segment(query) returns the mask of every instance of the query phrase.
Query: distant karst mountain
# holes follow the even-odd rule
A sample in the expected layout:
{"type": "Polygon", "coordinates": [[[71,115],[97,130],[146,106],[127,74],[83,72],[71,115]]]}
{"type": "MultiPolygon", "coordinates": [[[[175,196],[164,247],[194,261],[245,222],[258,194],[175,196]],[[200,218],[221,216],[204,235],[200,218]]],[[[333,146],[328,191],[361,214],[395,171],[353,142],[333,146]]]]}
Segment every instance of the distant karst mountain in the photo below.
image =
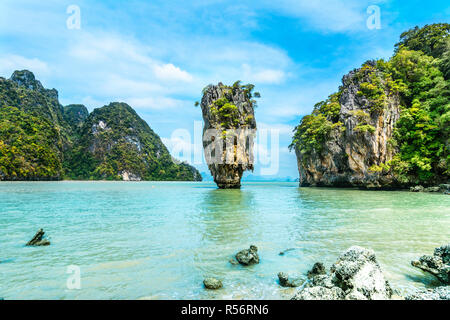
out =
{"type": "Polygon", "coordinates": [[[178,180],[201,181],[201,175],[194,167],[173,159],[157,134],[137,114],[131,107],[124,103],[115,103],[96,109],[90,114],[84,105],[71,105],[63,107],[58,100],[58,92],[54,89],[45,89],[29,70],[14,71],[10,79],[0,78],[0,180],[60,180],[64,179],[123,180],[178,180]]]}

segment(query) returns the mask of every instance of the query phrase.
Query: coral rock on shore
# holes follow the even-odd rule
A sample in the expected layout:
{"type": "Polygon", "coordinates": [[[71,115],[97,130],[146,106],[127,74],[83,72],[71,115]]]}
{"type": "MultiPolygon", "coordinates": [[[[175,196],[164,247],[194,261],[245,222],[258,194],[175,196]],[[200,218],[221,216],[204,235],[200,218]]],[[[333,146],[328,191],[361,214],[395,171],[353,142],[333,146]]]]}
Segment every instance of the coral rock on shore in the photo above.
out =
{"type": "Polygon", "coordinates": [[[434,289],[432,289],[420,290],[412,294],[406,296],[404,300],[450,300],[450,286],[441,286],[443,287],[438,287],[434,289]]]}
{"type": "Polygon", "coordinates": [[[353,246],[341,255],[336,263],[331,267],[330,274],[321,274],[313,276],[311,280],[291,299],[295,300],[383,300],[390,299],[392,295],[392,290],[388,282],[386,281],[373,251],[357,246],[353,246]]]}
{"type": "Polygon", "coordinates": [[[417,260],[411,262],[412,266],[416,267],[433,275],[437,277],[442,283],[446,284],[450,284],[450,244],[448,244],[435,249],[433,256],[425,255],[421,257],[417,260]]]}
{"type": "Polygon", "coordinates": [[[326,274],[326,270],[323,264],[319,262],[318,262],[314,264],[312,269],[307,273],[308,278],[313,278],[318,275],[322,275],[326,274]]]}

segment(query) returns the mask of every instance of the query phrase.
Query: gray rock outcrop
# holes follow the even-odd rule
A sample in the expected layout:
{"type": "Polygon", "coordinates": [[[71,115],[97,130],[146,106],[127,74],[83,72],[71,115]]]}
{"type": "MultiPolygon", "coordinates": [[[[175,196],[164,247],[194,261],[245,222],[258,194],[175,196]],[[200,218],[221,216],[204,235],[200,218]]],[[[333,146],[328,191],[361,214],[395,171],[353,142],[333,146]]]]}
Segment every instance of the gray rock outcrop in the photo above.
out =
{"type": "Polygon", "coordinates": [[[381,300],[390,299],[393,293],[388,281],[386,281],[373,251],[357,246],[353,246],[343,253],[332,267],[329,274],[322,274],[314,275],[310,274],[312,277],[292,299],[297,300],[381,300]]]}
{"type": "Polygon", "coordinates": [[[424,191],[424,187],[420,185],[416,186],[414,186],[410,187],[410,191],[413,192],[422,192],[424,191]]]}
{"type": "Polygon", "coordinates": [[[257,252],[258,250],[257,246],[251,245],[249,249],[245,249],[238,252],[235,257],[238,262],[243,265],[247,266],[257,264],[259,263],[259,256],[257,252]]]}
{"type": "Polygon", "coordinates": [[[424,187],[420,185],[410,187],[410,191],[413,192],[425,192],[434,193],[441,192],[445,194],[449,194],[449,189],[450,185],[444,184],[440,184],[442,185],[431,187],[424,187]]]}
{"type": "Polygon", "coordinates": [[[315,263],[310,271],[308,271],[307,275],[309,279],[311,279],[318,275],[324,275],[326,274],[326,270],[323,264],[319,262],[318,262],[316,263],[315,263]]]}
{"type": "Polygon", "coordinates": [[[253,85],[242,86],[237,83],[232,86],[227,86],[220,83],[217,85],[209,85],[204,89],[201,104],[202,113],[204,122],[203,135],[203,144],[206,162],[215,181],[219,188],[240,188],[242,175],[247,170],[253,171],[254,167],[253,158],[253,144],[254,134],[256,130],[256,123],[254,115],[254,107],[256,103],[252,98],[253,85]]]}
{"type": "Polygon", "coordinates": [[[434,254],[432,256],[428,255],[425,255],[419,258],[419,260],[415,260],[411,262],[412,266],[420,269],[433,275],[443,283],[446,284],[450,284],[450,243],[437,248],[434,250],[434,254]]]}
{"type": "Polygon", "coordinates": [[[400,115],[400,100],[398,94],[391,93],[386,87],[383,93],[383,101],[374,100],[364,95],[363,85],[374,82],[384,83],[385,81],[381,72],[376,69],[375,62],[369,61],[362,68],[354,70],[343,77],[336,103],[341,107],[336,117],[327,119],[334,124],[328,138],[321,145],[321,150],[315,150],[311,153],[305,153],[295,147],[298,165],[300,186],[358,187],[376,188],[385,187],[395,187],[398,183],[391,174],[382,170],[381,166],[391,160],[395,153],[395,149],[390,144],[395,125],[400,115]]]}
{"type": "Polygon", "coordinates": [[[446,194],[450,195],[450,184],[442,184],[439,186],[441,190],[444,194],[446,194]]]}
{"type": "Polygon", "coordinates": [[[450,286],[443,286],[432,289],[429,289],[419,290],[413,293],[406,296],[404,300],[450,300],[450,286]]]}

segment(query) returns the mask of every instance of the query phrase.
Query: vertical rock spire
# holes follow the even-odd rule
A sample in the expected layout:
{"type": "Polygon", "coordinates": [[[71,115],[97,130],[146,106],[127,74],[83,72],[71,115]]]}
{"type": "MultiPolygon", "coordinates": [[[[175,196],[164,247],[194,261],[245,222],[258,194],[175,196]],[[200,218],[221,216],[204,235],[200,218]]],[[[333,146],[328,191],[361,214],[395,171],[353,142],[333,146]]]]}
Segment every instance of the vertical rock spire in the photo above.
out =
{"type": "Polygon", "coordinates": [[[254,170],[253,151],[253,141],[256,130],[256,123],[254,115],[254,109],[256,102],[252,97],[259,97],[259,93],[252,93],[254,86],[250,84],[246,85],[240,85],[239,81],[232,86],[227,86],[220,83],[217,85],[209,85],[203,91],[203,96],[201,102],[201,107],[204,121],[203,138],[203,145],[206,159],[208,166],[215,181],[219,188],[240,188],[242,175],[245,170],[254,170]]]}

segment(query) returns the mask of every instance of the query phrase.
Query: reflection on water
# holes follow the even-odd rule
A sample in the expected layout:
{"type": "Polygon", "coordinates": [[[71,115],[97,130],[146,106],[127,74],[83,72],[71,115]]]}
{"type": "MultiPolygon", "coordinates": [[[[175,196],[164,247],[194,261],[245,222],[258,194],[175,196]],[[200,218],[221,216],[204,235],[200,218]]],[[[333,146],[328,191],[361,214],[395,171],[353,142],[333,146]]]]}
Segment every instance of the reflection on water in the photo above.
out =
{"type": "Polygon", "coordinates": [[[9,299],[201,299],[208,298],[241,299],[290,298],[296,290],[278,287],[276,274],[281,271],[302,277],[315,261],[322,261],[329,267],[341,252],[353,244],[374,249],[386,276],[394,287],[404,292],[414,288],[435,285],[435,280],[410,266],[410,260],[431,252],[436,247],[450,241],[450,197],[438,194],[330,189],[298,188],[295,183],[244,183],[242,190],[217,190],[212,183],[145,182],[139,183],[99,182],[44,182],[40,183],[0,183],[0,194],[0,296],[9,299]],[[233,266],[227,261],[240,249],[247,248],[251,243],[258,246],[262,263],[252,267],[233,266]],[[68,290],[66,286],[66,267],[73,264],[80,266],[82,274],[82,290],[68,290]],[[52,245],[44,248],[28,248],[23,246],[40,226],[51,236],[52,245]],[[223,279],[224,288],[217,291],[206,291],[201,287],[204,276],[214,276],[223,279]],[[289,248],[295,248],[281,257],[278,253],[289,248]]]}
{"type": "Polygon", "coordinates": [[[215,242],[217,245],[221,245],[244,238],[249,231],[251,221],[254,211],[253,195],[252,191],[246,190],[233,189],[225,190],[213,189],[206,192],[203,199],[198,206],[198,215],[193,216],[194,219],[193,224],[202,229],[203,240],[215,242]]]}

